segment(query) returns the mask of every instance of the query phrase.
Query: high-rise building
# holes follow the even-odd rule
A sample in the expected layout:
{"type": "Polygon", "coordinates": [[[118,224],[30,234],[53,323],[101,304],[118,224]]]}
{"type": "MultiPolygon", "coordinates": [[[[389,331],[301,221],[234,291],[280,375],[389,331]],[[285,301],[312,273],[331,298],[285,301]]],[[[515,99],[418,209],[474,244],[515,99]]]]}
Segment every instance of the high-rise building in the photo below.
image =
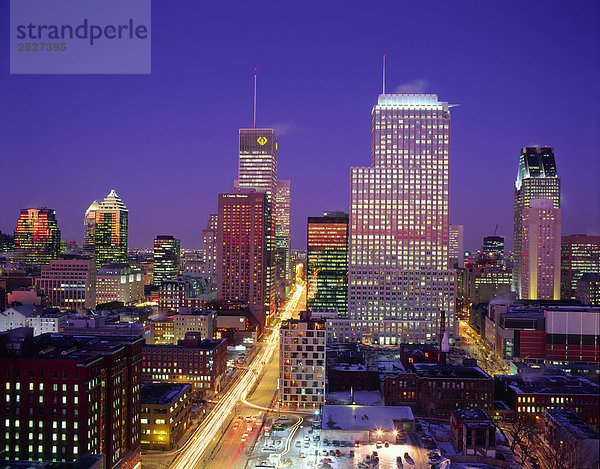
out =
{"type": "Polygon", "coordinates": [[[450,225],[449,230],[449,269],[458,268],[464,268],[464,225],[450,225]]]}
{"type": "Polygon", "coordinates": [[[209,279],[213,288],[216,289],[217,257],[217,244],[218,222],[218,214],[211,214],[207,224],[207,228],[202,231],[203,241],[203,254],[204,256],[202,268],[202,272],[205,277],[209,279]]]}
{"type": "Polygon", "coordinates": [[[249,188],[253,188],[259,191],[273,193],[277,185],[277,137],[272,129],[263,129],[251,128],[251,129],[239,129],[239,145],[238,178],[236,182],[236,187],[249,188]]]}
{"type": "Polygon", "coordinates": [[[591,236],[580,234],[576,234],[568,236],[563,236],[561,246],[561,299],[575,299],[577,296],[577,283],[584,273],[600,274],[600,236],[591,236]]]}
{"type": "Polygon", "coordinates": [[[110,263],[122,263],[127,261],[128,229],[128,210],[114,190],[111,191],[95,211],[96,218],[94,247],[96,259],[96,266],[98,270],[104,265],[110,263]]]}
{"type": "Polygon", "coordinates": [[[84,252],[94,254],[94,249],[96,233],[96,210],[100,208],[100,205],[95,199],[85,212],[84,221],[84,232],[83,243],[82,248],[84,252]]]}
{"type": "Polygon", "coordinates": [[[291,198],[291,180],[278,180],[275,192],[275,221],[276,239],[275,244],[276,250],[277,280],[285,285],[291,282],[290,257],[291,244],[290,237],[290,220],[291,198]]]}
{"type": "Polygon", "coordinates": [[[180,272],[180,240],[176,239],[172,236],[168,235],[158,235],[154,242],[154,257],[153,280],[154,285],[160,286],[163,281],[175,278],[180,272]]]}
{"type": "Polygon", "coordinates": [[[553,201],[553,208],[560,209],[560,180],[558,176],[555,160],[554,149],[549,147],[524,147],[521,151],[516,182],[514,189],[514,253],[513,286],[520,298],[526,298],[522,292],[521,277],[523,270],[524,254],[522,218],[523,214],[523,209],[528,208],[532,199],[547,199],[553,201]]]}
{"type": "Polygon", "coordinates": [[[42,265],[47,263],[52,259],[57,258],[60,253],[60,245],[61,235],[57,225],[57,221],[55,215],[56,210],[45,208],[34,208],[22,209],[20,214],[14,234],[14,260],[19,262],[42,265]]]}
{"type": "Polygon", "coordinates": [[[275,303],[273,269],[267,268],[273,265],[271,256],[275,253],[269,250],[267,235],[270,225],[266,223],[268,212],[266,194],[248,189],[239,189],[233,194],[219,194],[219,209],[217,259],[217,297],[224,305],[237,306],[247,305],[254,316],[262,326],[269,323],[269,316],[275,312],[275,303]]]}
{"type": "Polygon", "coordinates": [[[500,236],[488,236],[483,238],[483,243],[482,254],[485,260],[485,264],[498,265],[504,265],[504,237],[500,236]]]}
{"type": "Polygon", "coordinates": [[[349,314],[351,319],[364,322],[361,327],[380,343],[423,342],[438,342],[441,313],[446,313],[450,338],[454,336],[455,286],[455,271],[447,268],[449,253],[449,162],[450,116],[448,103],[439,101],[436,94],[381,94],[372,111],[371,126],[371,167],[351,167],[350,195],[349,314]],[[389,333],[382,331],[378,324],[385,319],[391,320],[389,333]]]}
{"type": "Polygon", "coordinates": [[[96,270],[94,260],[85,258],[66,258],[50,260],[49,265],[42,267],[40,277],[36,279],[36,290],[43,290],[47,296],[49,304],[62,310],[74,310],[96,308],[96,270]]]}
{"type": "Polygon", "coordinates": [[[347,213],[339,212],[326,212],[323,217],[309,217],[307,231],[307,308],[318,310],[330,310],[337,309],[339,315],[348,316],[348,225],[349,217],[347,213]]]}
{"type": "Polygon", "coordinates": [[[520,266],[520,294],[522,299],[533,299],[556,300],[560,299],[560,274],[561,210],[554,207],[554,202],[549,199],[531,199],[528,207],[523,208],[520,223],[522,231],[519,235],[521,245],[520,266]]]}

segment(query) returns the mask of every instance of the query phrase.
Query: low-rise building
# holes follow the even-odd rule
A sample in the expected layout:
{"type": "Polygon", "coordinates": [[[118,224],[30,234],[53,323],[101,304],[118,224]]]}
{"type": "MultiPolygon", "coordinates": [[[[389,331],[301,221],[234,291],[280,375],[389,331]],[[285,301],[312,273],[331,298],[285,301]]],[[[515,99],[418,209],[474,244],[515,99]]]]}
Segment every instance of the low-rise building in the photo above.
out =
{"type": "Polygon", "coordinates": [[[174,316],[164,317],[155,319],[151,321],[153,325],[154,329],[154,336],[156,344],[175,344],[174,320],[174,316]]]}
{"type": "Polygon", "coordinates": [[[399,373],[394,376],[384,376],[383,381],[383,397],[386,405],[410,405],[419,414],[428,417],[449,417],[452,410],[462,408],[493,410],[494,406],[494,379],[477,366],[469,366],[453,364],[443,364],[413,363],[407,372],[399,373]]]}
{"type": "Polygon", "coordinates": [[[67,323],[62,329],[62,333],[66,335],[92,335],[100,337],[142,337],[145,343],[154,344],[153,331],[151,326],[140,323],[114,322],[107,322],[107,316],[73,316],[68,318],[67,323]]]}
{"type": "Polygon", "coordinates": [[[325,389],[325,349],[326,345],[325,326],[324,321],[315,321],[289,320],[282,322],[280,330],[280,346],[279,350],[280,356],[279,365],[280,397],[283,406],[307,406],[318,407],[324,403],[325,389]]]}
{"type": "Polygon", "coordinates": [[[44,291],[50,305],[65,311],[69,310],[74,311],[85,308],[94,308],[96,304],[96,265],[94,259],[70,257],[50,260],[49,265],[41,267],[41,275],[36,281],[36,289],[44,291]]]}
{"type": "Polygon", "coordinates": [[[460,452],[494,458],[496,455],[496,428],[487,412],[481,409],[455,409],[451,410],[450,425],[451,442],[456,452],[460,452]]]}
{"type": "Polygon", "coordinates": [[[152,449],[169,451],[177,447],[179,441],[190,424],[192,401],[192,385],[184,383],[165,383],[143,382],[141,388],[141,444],[144,449],[152,449]]]}
{"type": "Polygon", "coordinates": [[[143,353],[142,377],[144,381],[189,383],[193,384],[195,390],[206,396],[212,396],[220,391],[226,374],[227,350],[226,339],[201,339],[200,333],[187,333],[184,340],[179,341],[178,345],[144,345],[143,353]]]}
{"type": "Polygon", "coordinates": [[[101,304],[113,302],[120,302],[124,304],[129,304],[137,302],[144,298],[144,283],[142,271],[125,263],[114,263],[102,266],[98,271],[96,275],[96,300],[97,304],[101,304]]]}
{"type": "Polygon", "coordinates": [[[571,467],[581,469],[597,469],[599,465],[600,445],[600,436],[580,419],[572,409],[548,409],[544,414],[544,435],[546,440],[554,450],[554,459],[559,467],[571,467]]]}
{"type": "Polygon", "coordinates": [[[67,313],[61,313],[51,309],[45,309],[31,305],[21,305],[19,306],[14,306],[0,313],[0,332],[14,329],[22,327],[29,327],[33,328],[33,336],[37,336],[47,332],[56,333],[60,331],[67,321],[67,313]]]}
{"type": "Polygon", "coordinates": [[[186,333],[191,332],[199,332],[202,338],[214,338],[217,314],[216,311],[208,310],[193,310],[190,308],[179,308],[179,313],[174,316],[174,330],[175,342],[184,339],[186,333]]]}

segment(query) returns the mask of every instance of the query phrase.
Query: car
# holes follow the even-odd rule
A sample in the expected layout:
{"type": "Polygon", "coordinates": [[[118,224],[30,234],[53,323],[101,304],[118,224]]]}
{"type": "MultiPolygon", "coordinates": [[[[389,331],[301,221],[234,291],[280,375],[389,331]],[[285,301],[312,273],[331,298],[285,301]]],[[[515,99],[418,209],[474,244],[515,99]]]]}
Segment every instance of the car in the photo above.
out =
{"type": "Polygon", "coordinates": [[[355,440],[354,442],[354,446],[356,447],[360,447],[361,445],[361,441],[359,440],[355,440]]]}
{"type": "Polygon", "coordinates": [[[369,468],[369,466],[363,462],[359,462],[358,464],[358,468],[361,469],[365,469],[369,468]]]}
{"type": "Polygon", "coordinates": [[[371,457],[368,453],[365,457],[365,459],[368,463],[369,461],[370,463],[371,457]]]}
{"type": "Polygon", "coordinates": [[[384,445],[387,449],[389,446],[389,442],[387,441],[386,442],[385,440],[384,445]]]}
{"type": "Polygon", "coordinates": [[[404,453],[404,458],[406,459],[410,458],[410,454],[407,452],[404,453]]]}
{"type": "Polygon", "coordinates": [[[302,443],[300,440],[298,440],[295,442],[295,446],[297,447],[301,447],[302,443]]]}
{"type": "Polygon", "coordinates": [[[381,441],[377,441],[376,444],[376,448],[382,448],[382,443],[381,441]]]}
{"type": "Polygon", "coordinates": [[[338,440],[333,440],[332,442],[333,446],[338,447],[340,446],[340,441],[338,440]]]}
{"type": "Polygon", "coordinates": [[[308,448],[310,447],[310,443],[309,441],[305,441],[304,444],[304,448],[308,448]]]}
{"type": "Polygon", "coordinates": [[[340,455],[341,457],[341,451],[338,449],[335,450],[335,455],[339,457],[340,455]]]}
{"type": "Polygon", "coordinates": [[[373,458],[378,457],[378,453],[377,451],[373,451],[372,454],[372,456],[373,458]]]}
{"type": "Polygon", "coordinates": [[[320,441],[320,436],[318,435],[313,435],[313,441],[316,442],[320,441]]]}
{"type": "Polygon", "coordinates": [[[327,463],[331,463],[333,462],[331,458],[323,458],[325,459],[321,459],[321,462],[327,463]]]}
{"type": "Polygon", "coordinates": [[[306,454],[303,452],[300,453],[300,458],[306,458],[306,454]]]}
{"type": "Polygon", "coordinates": [[[350,458],[354,458],[355,455],[354,450],[350,450],[349,452],[349,456],[350,458]]]}
{"type": "Polygon", "coordinates": [[[310,436],[306,435],[304,437],[305,442],[306,441],[310,441],[310,436]]]}
{"type": "Polygon", "coordinates": [[[334,456],[335,456],[335,452],[332,448],[330,451],[329,449],[329,455],[334,456]]]}
{"type": "Polygon", "coordinates": [[[323,441],[323,445],[327,446],[329,445],[329,441],[328,439],[324,439],[323,441]]]}

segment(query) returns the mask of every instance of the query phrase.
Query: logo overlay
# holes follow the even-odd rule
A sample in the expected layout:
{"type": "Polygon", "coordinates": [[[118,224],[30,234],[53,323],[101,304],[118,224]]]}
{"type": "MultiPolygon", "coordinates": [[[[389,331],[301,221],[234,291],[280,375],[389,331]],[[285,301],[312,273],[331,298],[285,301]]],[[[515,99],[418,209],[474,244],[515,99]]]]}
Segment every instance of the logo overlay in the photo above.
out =
{"type": "Polygon", "coordinates": [[[267,142],[267,138],[263,136],[262,136],[258,138],[257,141],[261,146],[265,145],[267,142]]]}
{"type": "Polygon", "coordinates": [[[151,0],[10,0],[10,74],[151,74],[151,0]]]}

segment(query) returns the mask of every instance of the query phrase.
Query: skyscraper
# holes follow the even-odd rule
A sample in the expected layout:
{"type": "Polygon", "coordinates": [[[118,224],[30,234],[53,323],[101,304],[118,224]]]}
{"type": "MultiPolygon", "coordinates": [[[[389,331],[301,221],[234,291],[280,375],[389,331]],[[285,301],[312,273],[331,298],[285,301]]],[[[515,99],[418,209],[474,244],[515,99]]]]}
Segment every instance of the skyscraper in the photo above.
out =
{"type": "Polygon", "coordinates": [[[251,129],[239,129],[239,151],[237,187],[252,188],[272,194],[277,186],[277,137],[272,129],[263,129],[251,128],[251,129]]]}
{"type": "Polygon", "coordinates": [[[269,226],[266,221],[268,215],[265,192],[256,192],[251,189],[238,189],[232,194],[219,194],[219,208],[217,258],[217,298],[226,306],[247,306],[262,326],[268,323],[270,314],[275,312],[274,290],[267,287],[273,284],[273,279],[268,277],[273,271],[268,268],[271,253],[268,249],[267,232],[269,226]]]}
{"type": "Polygon", "coordinates": [[[380,94],[371,116],[371,167],[351,167],[350,201],[349,317],[364,322],[363,327],[370,328],[371,340],[381,343],[422,342],[438,342],[441,312],[445,310],[450,338],[454,333],[455,289],[455,271],[447,269],[449,253],[449,159],[450,115],[448,103],[439,101],[436,94],[380,94]],[[390,320],[384,332],[378,323],[385,319],[390,320]]]}
{"type": "Polygon", "coordinates": [[[51,259],[57,258],[60,253],[60,245],[61,235],[57,225],[57,221],[55,215],[55,210],[42,207],[44,208],[32,208],[22,209],[20,214],[14,234],[14,260],[25,263],[40,264],[48,264],[51,259]]]}
{"type": "Polygon", "coordinates": [[[340,212],[326,212],[323,217],[309,217],[307,229],[307,305],[309,309],[331,310],[335,308],[340,316],[348,316],[348,214],[340,212]]]}
{"type": "Polygon", "coordinates": [[[161,286],[163,280],[169,280],[175,278],[180,272],[180,240],[176,239],[172,236],[168,235],[158,235],[154,241],[154,256],[153,285],[161,286]]]}
{"type": "Polygon", "coordinates": [[[449,268],[464,268],[464,225],[450,225],[449,232],[449,268]]]}
{"type": "Polygon", "coordinates": [[[96,232],[96,210],[100,208],[100,205],[95,199],[85,212],[84,221],[84,232],[83,243],[82,247],[84,252],[89,253],[94,253],[94,248],[96,232]]]}
{"type": "Polygon", "coordinates": [[[96,268],[99,269],[104,265],[110,263],[119,263],[127,261],[128,227],[128,210],[114,190],[111,191],[95,211],[96,222],[94,247],[96,259],[96,268]]]}
{"type": "Polygon", "coordinates": [[[530,199],[528,208],[523,208],[520,219],[522,232],[519,236],[521,243],[521,259],[519,276],[521,288],[520,293],[522,299],[533,299],[556,300],[560,299],[560,269],[561,227],[561,210],[553,207],[555,201],[548,199],[530,199]]]}
{"type": "Polygon", "coordinates": [[[504,265],[504,237],[500,236],[488,236],[483,238],[483,242],[482,253],[486,261],[485,263],[487,264],[504,265]]]}
{"type": "Polygon", "coordinates": [[[522,294],[521,276],[523,271],[523,252],[524,248],[522,238],[523,230],[522,223],[523,209],[528,208],[531,199],[548,199],[553,201],[553,207],[556,209],[560,208],[560,179],[558,178],[553,147],[524,147],[521,151],[516,182],[514,189],[514,253],[513,286],[520,298],[525,298],[522,294]]]}
{"type": "Polygon", "coordinates": [[[279,282],[283,282],[283,286],[291,281],[290,264],[290,251],[291,247],[290,240],[290,220],[291,198],[291,180],[278,180],[275,192],[275,221],[276,239],[275,243],[276,247],[275,261],[277,266],[277,277],[279,282]]]}
{"type": "Polygon", "coordinates": [[[216,286],[217,258],[217,245],[218,223],[218,214],[211,214],[207,224],[207,228],[202,231],[203,243],[203,273],[210,281],[213,288],[217,287],[216,286]]]}
{"type": "Polygon", "coordinates": [[[577,283],[584,273],[600,274],[600,236],[592,236],[580,234],[576,234],[568,236],[563,236],[561,246],[561,299],[575,299],[577,296],[577,283]]]}

